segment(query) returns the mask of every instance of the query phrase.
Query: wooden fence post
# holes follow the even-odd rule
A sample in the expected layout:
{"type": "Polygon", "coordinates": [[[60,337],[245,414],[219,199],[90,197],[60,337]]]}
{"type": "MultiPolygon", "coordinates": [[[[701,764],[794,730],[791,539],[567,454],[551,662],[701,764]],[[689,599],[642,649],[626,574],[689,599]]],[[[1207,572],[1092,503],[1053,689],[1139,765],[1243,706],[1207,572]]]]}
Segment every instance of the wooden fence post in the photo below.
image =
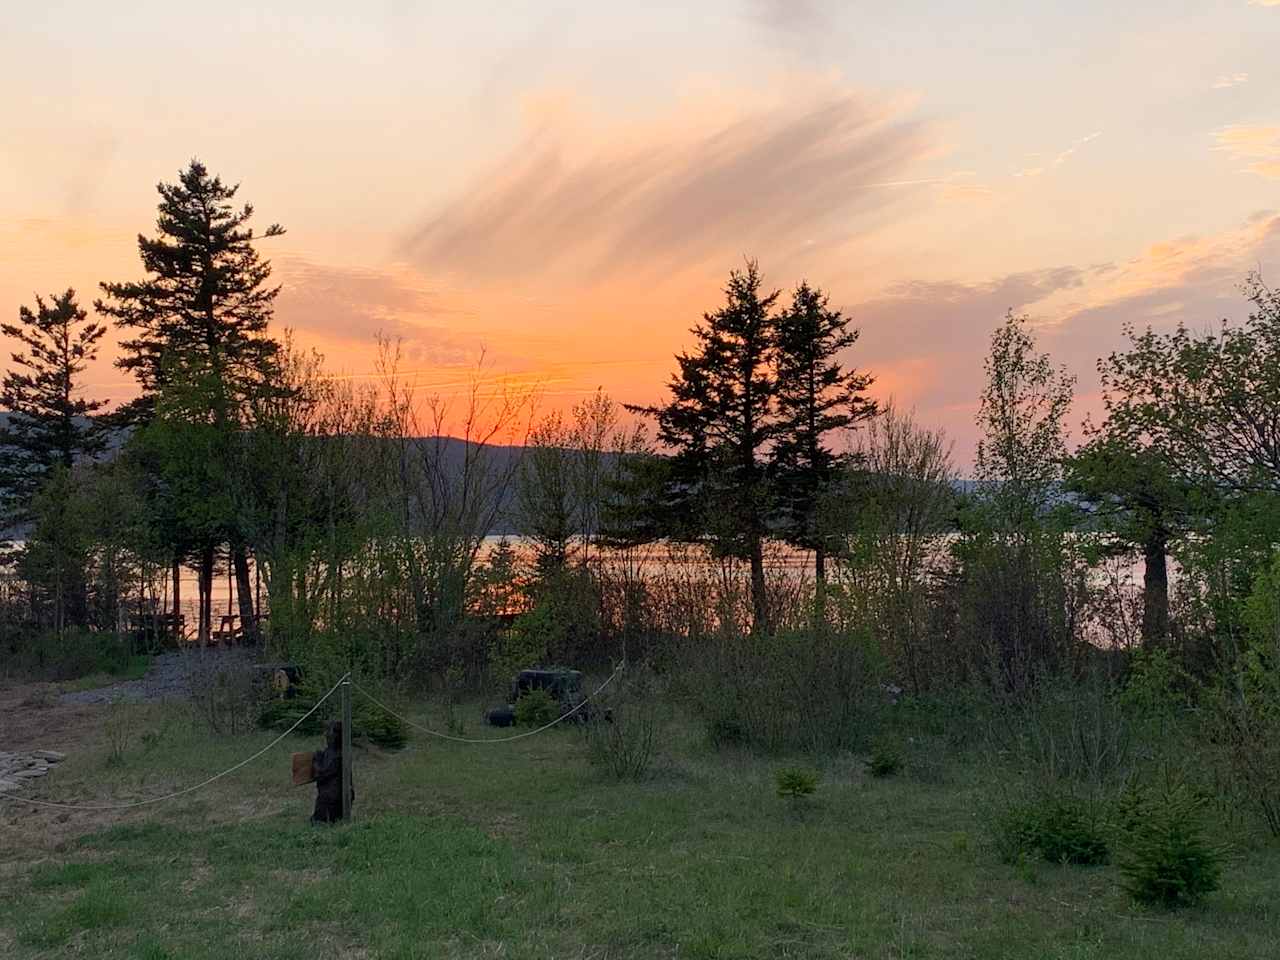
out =
{"type": "Polygon", "coordinates": [[[351,682],[349,674],[342,680],[342,818],[350,821],[352,797],[352,758],[351,753],[352,723],[351,682]]]}

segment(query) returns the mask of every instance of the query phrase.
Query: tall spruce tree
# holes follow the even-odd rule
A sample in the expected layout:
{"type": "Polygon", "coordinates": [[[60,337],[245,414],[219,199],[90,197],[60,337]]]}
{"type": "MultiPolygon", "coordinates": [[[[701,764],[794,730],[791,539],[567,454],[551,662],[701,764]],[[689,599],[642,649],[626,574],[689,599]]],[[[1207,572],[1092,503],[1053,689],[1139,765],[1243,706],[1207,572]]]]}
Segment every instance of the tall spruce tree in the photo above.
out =
{"type": "Polygon", "coordinates": [[[771,495],[764,454],[776,431],[772,410],[775,382],[771,365],[775,337],[773,309],[779,292],[764,294],[757,262],[748,261],[745,271],[732,271],[725,290],[726,304],[691,330],[698,342],[695,351],[677,356],[678,370],[670,382],[671,401],[662,406],[630,408],[655,418],[657,439],[673,452],[671,468],[665,478],[669,535],[684,539],[708,538],[717,553],[749,560],[754,624],[757,630],[770,630],[765,588],[763,548],[769,525],[771,495]]]}
{"type": "Polygon", "coordinates": [[[80,394],[78,379],[96,355],[105,326],[87,320],[87,313],[78,306],[73,289],[49,299],[36,298],[36,310],[20,307],[18,324],[0,323],[0,332],[18,341],[24,348],[11,354],[12,366],[0,384],[0,410],[8,411],[7,421],[0,428],[0,531],[31,521],[31,504],[59,466],[68,471],[81,459],[103,453],[107,442],[106,433],[97,416],[106,401],[90,400],[80,394]]]}
{"type": "Polygon", "coordinates": [[[777,425],[771,465],[776,482],[781,536],[791,545],[815,551],[816,609],[821,620],[826,576],[825,561],[833,545],[820,528],[818,504],[839,476],[843,458],[828,445],[828,435],[876,415],[877,404],[865,395],[874,380],[871,375],[843,367],[838,355],[853,345],[859,336],[840,311],[831,309],[826,293],[803,282],[793,292],[791,305],[777,317],[775,355],[777,425]]]}
{"type": "MultiPolygon", "coordinates": [[[[124,409],[123,417],[135,424],[147,424],[161,408],[167,418],[177,417],[193,426],[208,426],[227,435],[227,442],[213,447],[234,451],[235,435],[250,427],[255,401],[280,388],[281,346],[267,332],[279,286],[267,286],[272,268],[253,245],[259,238],[247,224],[253,214],[252,205],[233,206],[239,185],[226,185],[197,160],[192,160],[175,184],[160,184],[156,237],[137,238],[146,280],[101,285],[106,297],[97,308],[135,336],[122,342],[118,366],[134,375],[142,388],[141,395],[124,409]]],[[[221,525],[235,570],[240,612],[246,631],[252,631],[253,611],[245,529],[240,517],[229,514],[221,525]]],[[[199,547],[202,589],[207,599],[217,542],[211,533],[199,547]]],[[[277,236],[285,231],[273,223],[261,237],[277,236]]],[[[207,614],[201,616],[201,635],[208,633],[207,614]]],[[[232,466],[209,475],[229,475],[232,466]]],[[[212,500],[225,491],[209,491],[212,500]]]]}

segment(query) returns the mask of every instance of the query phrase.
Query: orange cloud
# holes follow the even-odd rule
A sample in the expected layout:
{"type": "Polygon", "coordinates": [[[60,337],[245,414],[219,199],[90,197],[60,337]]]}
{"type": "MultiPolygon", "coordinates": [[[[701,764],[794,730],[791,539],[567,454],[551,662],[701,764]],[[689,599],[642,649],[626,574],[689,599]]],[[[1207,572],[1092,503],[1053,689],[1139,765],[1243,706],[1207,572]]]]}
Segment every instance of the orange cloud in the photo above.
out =
{"type": "MultiPolygon", "coordinates": [[[[1269,178],[1280,179],[1280,126],[1256,126],[1236,125],[1214,132],[1215,148],[1229,154],[1233,159],[1247,162],[1246,170],[1269,178]]],[[[1280,5],[1280,0],[1275,4],[1280,5]]]]}

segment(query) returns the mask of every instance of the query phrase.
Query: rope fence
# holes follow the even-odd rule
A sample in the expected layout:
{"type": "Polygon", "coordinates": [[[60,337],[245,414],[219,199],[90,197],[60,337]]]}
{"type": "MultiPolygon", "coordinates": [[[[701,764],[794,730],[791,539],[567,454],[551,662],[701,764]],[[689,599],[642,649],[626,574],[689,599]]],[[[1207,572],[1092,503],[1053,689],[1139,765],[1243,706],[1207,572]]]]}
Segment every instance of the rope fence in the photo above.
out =
{"type": "MultiPolygon", "coordinates": [[[[51,801],[0,792],[0,800],[60,809],[97,812],[122,811],[161,803],[191,794],[239,770],[264,755],[291,734],[351,678],[349,673],[340,680],[286,730],[264,747],[245,759],[197,784],[165,795],[119,804],[79,804],[51,801]]],[[[587,697],[563,714],[535,729],[508,736],[495,738],[468,738],[437,731],[421,725],[394,711],[371,693],[352,681],[351,685],[363,696],[379,708],[408,726],[430,736],[443,740],[467,744],[485,744],[508,743],[539,734],[570,718],[588,705],[618,677],[625,665],[625,661],[620,663],[611,675],[587,697]]]]}
{"type": "Polygon", "coordinates": [[[572,716],[585,707],[607,687],[622,671],[625,662],[619,664],[612,674],[594,691],[571,709],[548,723],[535,729],[504,737],[492,738],[470,738],[452,735],[424,727],[392,710],[357,683],[353,683],[354,688],[367,699],[382,710],[409,726],[421,732],[438,739],[467,744],[507,743],[535,735],[553,727],[572,716]]]}
{"type": "Polygon", "coordinates": [[[196,785],[165,795],[122,804],[94,805],[65,803],[0,793],[0,798],[18,803],[31,804],[62,809],[89,811],[119,811],[168,801],[197,791],[242,768],[265,754],[288,736],[337,691],[347,678],[340,680],[309,710],[304,714],[288,729],[256,753],[196,785]]]}

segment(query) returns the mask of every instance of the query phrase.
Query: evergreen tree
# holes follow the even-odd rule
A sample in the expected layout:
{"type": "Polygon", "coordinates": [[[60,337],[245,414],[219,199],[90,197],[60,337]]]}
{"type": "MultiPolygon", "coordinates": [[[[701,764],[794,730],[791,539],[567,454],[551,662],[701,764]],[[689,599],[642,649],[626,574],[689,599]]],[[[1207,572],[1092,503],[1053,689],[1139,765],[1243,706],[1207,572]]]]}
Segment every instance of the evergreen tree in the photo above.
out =
{"type": "Polygon", "coordinates": [[[716,553],[746,559],[750,562],[752,603],[756,630],[769,630],[764,577],[763,546],[768,527],[771,494],[763,452],[776,433],[772,407],[775,383],[771,366],[775,335],[774,305],[778,292],[763,294],[757,262],[748,260],[746,271],[732,271],[725,291],[727,304],[691,330],[698,341],[695,353],[677,355],[679,368],[670,383],[671,400],[663,406],[630,408],[656,418],[658,440],[674,452],[666,483],[670,536],[693,540],[708,536],[716,553]]]}
{"type": "Polygon", "coordinates": [[[827,436],[876,415],[876,403],[864,395],[875,379],[868,374],[845,369],[838,359],[840,352],[852,346],[859,336],[839,310],[830,309],[826,293],[803,282],[795,290],[790,307],[778,316],[774,367],[776,376],[777,438],[772,453],[772,464],[778,492],[781,534],[789,544],[814,551],[818,610],[821,617],[825,579],[825,559],[833,545],[820,529],[818,505],[839,475],[842,457],[827,445],[827,436]]]}
{"type": "Polygon", "coordinates": [[[81,458],[97,456],[105,450],[107,439],[97,415],[105,403],[81,397],[77,380],[97,354],[98,343],[106,329],[101,324],[87,322],[87,313],[77,305],[73,289],[46,301],[37,297],[35,311],[20,307],[18,324],[0,324],[0,332],[20,342],[26,348],[10,354],[13,366],[0,385],[0,409],[8,411],[8,419],[0,428],[0,531],[32,520],[31,503],[59,466],[68,472],[81,458]]]}
{"type": "MultiPolygon", "coordinates": [[[[137,424],[151,420],[163,396],[167,415],[208,426],[227,435],[225,442],[210,445],[238,462],[236,434],[250,427],[255,402],[276,390],[281,373],[280,345],[266,333],[279,287],[267,286],[272,268],[253,246],[257,236],[247,224],[253,213],[252,205],[233,206],[238,185],[228,186],[193,159],[175,184],[160,184],[156,237],[137,238],[146,280],[101,285],[106,298],[97,304],[99,310],[135,335],[122,343],[118,366],[134,374],[142,388],[141,395],[123,410],[122,418],[137,424]]],[[[252,630],[253,610],[244,525],[234,511],[221,519],[222,539],[229,543],[245,631],[252,630]]],[[[210,538],[199,546],[202,584],[209,584],[216,541],[210,538]]],[[[269,237],[284,233],[278,225],[271,225],[262,236],[269,237]]],[[[228,474],[231,464],[224,470],[211,470],[209,475],[228,474]]],[[[202,615],[201,634],[210,628],[202,615]]],[[[210,490],[210,500],[224,492],[210,490]]]]}

